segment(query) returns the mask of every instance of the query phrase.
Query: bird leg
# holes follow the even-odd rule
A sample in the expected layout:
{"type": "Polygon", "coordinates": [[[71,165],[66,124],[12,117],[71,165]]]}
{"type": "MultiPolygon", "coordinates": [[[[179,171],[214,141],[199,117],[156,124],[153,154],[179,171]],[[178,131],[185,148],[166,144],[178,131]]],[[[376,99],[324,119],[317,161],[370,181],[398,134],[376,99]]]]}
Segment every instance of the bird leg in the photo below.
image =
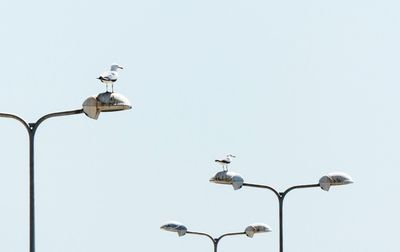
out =
{"type": "Polygon", "coordinates": [[[111,84],[112,86],[112,94],[114,92],[113,89],[113,83],[111,84]]]}

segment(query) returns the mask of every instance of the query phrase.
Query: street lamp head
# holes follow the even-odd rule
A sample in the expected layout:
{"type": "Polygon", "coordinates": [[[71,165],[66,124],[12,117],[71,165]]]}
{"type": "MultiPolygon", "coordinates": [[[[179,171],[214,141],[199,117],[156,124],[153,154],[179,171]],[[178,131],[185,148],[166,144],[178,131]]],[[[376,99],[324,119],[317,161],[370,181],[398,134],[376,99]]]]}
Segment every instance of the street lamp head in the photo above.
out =
{"type": "Polygon", "coordinates": [[[267,225],[260,223],[256,223],[258,224],[253,224],[248,226],[245,230],[245,234],[249,237],[251,238],[255,235],[254,234],[258,233],[271,232],[271,229],[267,225]]]}
{"type": "Polygon", "coordinates": [[[89,118],[96,119],[99,117],[100,112],[111,112],[131,109],[132,107],[128,99],[122,95],[117,93],[111,92],[103,92],[105,93],[100,93],[96,96],[92,96],[86,99],[83,104],[83,111],[89,118]]]}
{"type": "Polygon", "coordinates": [[[182,236],[184,236],[186,234],[187,230],[186,226],[178,222],[169,222],[159,227],[162,229],[166,231],[175,232],[177,233],[179,237],[182,236]]]}
{"type": "Polygon", "coordinates": [[[210,181],[211,182],[218,184],[225,184],[232,185],[234,189],[235,190],[236,190],[240,189],[243,185],[244,181],[242,177],[238,174],[233,172],[227,171],[220,171],[211,178],[210,181]]]}
{"type": "Polygon", "coordinates": [[[320,178],[319,182],[320,188],[328,192],[331,186],[345,185],[349,184],[354,183],[354,182],[350,176],[344,173],[340,172],[333,172],[335,173],[330,173],[320,178]]]}

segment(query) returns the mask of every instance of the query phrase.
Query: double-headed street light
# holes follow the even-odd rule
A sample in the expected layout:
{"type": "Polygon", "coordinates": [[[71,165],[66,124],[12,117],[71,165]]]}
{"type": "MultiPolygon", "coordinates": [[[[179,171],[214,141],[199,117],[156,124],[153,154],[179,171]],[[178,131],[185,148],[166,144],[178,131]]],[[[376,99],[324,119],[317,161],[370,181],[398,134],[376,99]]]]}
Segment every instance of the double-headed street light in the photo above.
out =
{"type": "Polygon", "coordinates": [[[260,188],[267,189],[273,192],[277,197],[279,201],[279,242],[280,252],[283,252],[283,202],[286,195],[292,190],[297,189],[319,187],[328,192],[331,186],[336,186],[349,184],[354,183],[352,179],[349,175],[340,172],[328,174],[320,178],[319,183],[313,184],[297,185],[289,188],[282,192],[279,192],[275,189],[267,185],[253,184],[249,183],[245,183],[241,175],[233,172],[227,171],[220,171],[215,176],[210,179],[210,182],[221,184],[225,184],[232,185],[235,190],[242,188],[243,186],[260,188]]]}
{"type": "Polygon", "coordinates": [[[36,131],[40,124],[47,119],[54,117],[73,115],[84,113],[89,117],[96,120],[101,112],[110,112],[131,109],[131,105],[127,98],[126,98],[120,94],[114,93],[106,92],[87,98],[84,102],[81,109],[52,113],[43,116],[34,123],[29,123],[20,117],[13,114],[5,113],[0,113],[0,117],[9,118],[14,119],[22,123],[28,132],[29,138],[29,176],[30,186],[29,185],[30,198],[30,252],[35,252],[35,222],[34,189],[34,140],[36,131]]]}
{"type": "Polygon", "coordinates": [[[222,235],[217,238],[215,238],[207,233],[197,232],[188,231],[186,226],[178,222],[170,222],[161,226],[160,228],[167,231],[176,232],[179,236],[183,236],[186,234],[191,234],[205,236],[209,238],[210,238],[213,243],[214,247],[214,252],[217,252],[218,244],[220,240],[224,237],[228,236],[241,235],[246,235],[246,236],[251,238],[257,233],[270,232],[271,230],[267,225],[263,224],[253,224],[248,226],[243,232],[239,232],[227,233],[222,235]]]}

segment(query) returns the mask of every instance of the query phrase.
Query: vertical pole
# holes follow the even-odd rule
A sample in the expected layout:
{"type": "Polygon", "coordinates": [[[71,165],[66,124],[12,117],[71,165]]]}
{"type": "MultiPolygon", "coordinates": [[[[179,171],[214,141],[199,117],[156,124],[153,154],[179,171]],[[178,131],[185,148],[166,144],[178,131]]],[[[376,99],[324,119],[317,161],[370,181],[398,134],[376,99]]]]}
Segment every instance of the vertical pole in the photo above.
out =
{"type": "Polygon", "coordinates": [[[217,252],[217,250],[219,239],[213,239],[214,248],[214,252],[217,252]]]}
{"type": "Polygon", "coordinates": [[[29,173],[29,181],[30,205],[30,252],[35,252],[35,211],[34,184],[34,141],[35,131],[34,124],[30,124],[29,139],[29,168],[30,166],[29,173]]]}
{"type": "Polygon", "coordinates": [[[279,242],[280,252],[283,252],[283,203],[284,197],[281,193],[280,195],[279,200],[279,242]]]}

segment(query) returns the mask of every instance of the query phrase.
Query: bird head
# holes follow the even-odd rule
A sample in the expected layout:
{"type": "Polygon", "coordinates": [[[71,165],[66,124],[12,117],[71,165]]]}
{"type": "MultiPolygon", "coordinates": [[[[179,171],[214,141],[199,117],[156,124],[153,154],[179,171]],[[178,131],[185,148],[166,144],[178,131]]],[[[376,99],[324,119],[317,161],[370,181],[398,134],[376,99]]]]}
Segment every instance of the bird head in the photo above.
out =
{"type": "Polygon", "coordinates": [[[117,71],[119,69],[123,69],[123,67],[115,63],[114,62],[111,66],[111,71],[117,71]]]}
{"type": "Polygon", "coordinates": [[[236,156],[231,154],[228,154],[227,156],[228,158],[233,157],[231,158],[236,158],[236,156]]]}

